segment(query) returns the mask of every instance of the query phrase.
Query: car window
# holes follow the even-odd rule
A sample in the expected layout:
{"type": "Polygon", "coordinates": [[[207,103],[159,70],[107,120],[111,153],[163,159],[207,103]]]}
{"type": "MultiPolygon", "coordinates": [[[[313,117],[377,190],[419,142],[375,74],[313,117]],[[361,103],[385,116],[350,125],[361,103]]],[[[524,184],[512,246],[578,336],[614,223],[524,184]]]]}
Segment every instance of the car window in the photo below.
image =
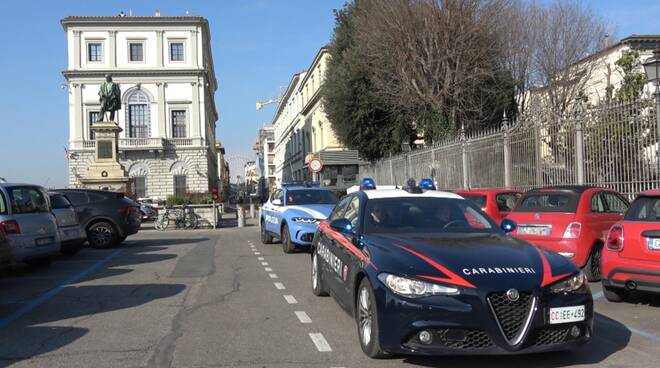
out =
{"type": "Polygon", "coordinates": [[[591,205],[591,212],[596,213],[605,213],[606,211],[605,203],[604,202],[601,193],[599,192],[600,193],[595,193],[592,198],[591,205]]]}
{"type": "Polygon", "coordinates": [[[542,192],[533,191],[535,192],[529,192],[523,195],[520,201],[514,208],[514,212],[558,212],[573,213],[576,211],[579,198],[579,194],[571,192],[560,192],[558,191],[542,192]]]}
{"type": "Polygon", "coordinates": [[[343,198],[342,198],[340,202],[335,206],[330,216],[329,215],[329,220],[332,221],[343,217],[346,210],[353,197],[354,196],[347,196],[343,198]]]}
{"type": "Polygon", "coordinates": [[[449,198],[388,198],[370,199],[365,208],[365,233],[412,233],[435,232],[486,232],[491,233],[500,231],[495,223],[491,220],[472,202],[468,200],[449,198]]]}
{"type": "Polygon", "coordinates": [[[67,192],[66,195],[70,202],[75,206],[85,204],[89,202],[88,198],[86,194],[82,192],[67,192]]]}
{"type": "Polygon", "coordinates": [[[52,209],[62,209],[69,208],[71,207],[71,203],[62,195],[51,195],[50,197],[52,209]]]}
{"type": "Polygon", "coordinates": [[[298,189],[294,190],[287,190],[286,201],[287,206],[290,205],[301,205],[324,204],[337,204],[338,198],[331,191],[323,190],[311,190],[298,189]]]}
{"type": "Polygon", "coordinates": [[[284,192],[285,191],[281,190],[277,193],[277,196],[275,198],[280,200],[280,202],[283,206],[284,202],[284,192]]]}
{"type": "Polygon", "coordinates": [[[481,208],[485,208],[487,204],[487,197],[486,195],[472,194],[463,194],[461,196],[468,200],[472,201],[476,205],[481,208]]]}
{"type": "Polygon", "coordinates": [[[13,187],[8,190],[9,195],[13,214],[22,214],[35,213],[50,212],[47,196],[43,191],[36,187],[13,187]]]}
{"type": "Polygon", "coordinates": [[[521,193],[501,193],[496,196],[496,200],[497,206],[499,211],[503,211],[508,212],[512,210],[518,200],[522,195],[521,193]]]}
{"type": "Polygon", "coordinates": [[[7,206],[6,201],[2,192],[0,192],[0,214],[6,214],[7,212],[7,206]]]}
{"type": "Polygon", "coordinates": [[[643,221],[660,222],[660,197],[651,197],[641,196],[634,200],[626,214],[623,220],[630,221],[643,221]]]}
{"type": "Polygon", "coordinates": [[[626,212],[629,206],[628,202],[621,197],[615,193],[608,192],[603,193],[603,197],[606,203],[607,207],[607,211],[611,213],[620,213],[622,214],[626,212]]]}
{"type": "Polygon", "coordinates": [[[281,192],[281,190],[279,189],[277,190],[275,190],[271,195],[271,197],[270,200],[272,204],[273,200],[277,199],[279,195],[281,192]]]}
{"type": "Polygon", "coordinates": [[[343,217],[349,220],[352,224],[355,229],[358,226],[360,205],[358,196],[353,196],[350,201],[344,214],[343,217]]]}

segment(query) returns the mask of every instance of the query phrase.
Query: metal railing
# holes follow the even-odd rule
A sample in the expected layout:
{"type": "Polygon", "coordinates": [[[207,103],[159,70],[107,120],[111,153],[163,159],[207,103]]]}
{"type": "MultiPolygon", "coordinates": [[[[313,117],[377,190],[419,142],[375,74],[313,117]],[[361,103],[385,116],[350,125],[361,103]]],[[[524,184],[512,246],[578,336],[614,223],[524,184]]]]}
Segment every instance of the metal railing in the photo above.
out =
{"type": "Polygon", "coordinates": [[[658,153],[659,97],[656,103],[651,99],[643,99],[605,103],[585,108],[580,104],[571,112],[560,116],[548,109],[533,107],[513,123],[504,119],[500,127],[470,133],[463,131],[459,134],[435,145],[360,166],[360,177],[374,177],[378,183],[393,185],[404,185],[407,178],[433,177],[439,187],[444,189],[509,187],[523,189],[552,185],[584,184],[612,188],[631,197],[643,190],[660,187],[660,162],[658,153]]]}

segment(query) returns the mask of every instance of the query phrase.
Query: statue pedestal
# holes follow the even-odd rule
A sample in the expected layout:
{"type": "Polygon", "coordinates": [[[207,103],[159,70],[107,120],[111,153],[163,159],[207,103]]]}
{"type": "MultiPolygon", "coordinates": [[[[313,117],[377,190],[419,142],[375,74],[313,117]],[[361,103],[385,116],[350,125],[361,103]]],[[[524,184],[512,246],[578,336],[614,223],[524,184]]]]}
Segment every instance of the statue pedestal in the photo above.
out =
{"type": "Polygon", "coordinates": [[[94,131],[96,139],[95,154],[95,159],[88,169],[84,177],[80,179],[82,186],[89,189],[100,189],[121,192],[128,194],[132,192],[129,178],[127,173],[118,160],[118,135],[122,130],[115,122],[97,122],[90,127],[94,131]]]}

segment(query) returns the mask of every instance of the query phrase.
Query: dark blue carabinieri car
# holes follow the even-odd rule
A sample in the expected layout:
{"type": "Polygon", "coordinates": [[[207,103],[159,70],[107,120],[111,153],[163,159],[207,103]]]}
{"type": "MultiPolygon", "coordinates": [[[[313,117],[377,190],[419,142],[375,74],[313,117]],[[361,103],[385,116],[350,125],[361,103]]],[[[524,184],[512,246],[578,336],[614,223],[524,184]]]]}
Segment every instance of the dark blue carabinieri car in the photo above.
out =
{"type": "Polygon", "coordinates": [[[593,300],[584,275],[579,269],[563,257],[507,235],[516,225],[507,219],[500,227],[475,205],[455,194],[412,187],[408,190],[376,188],[372,181],[343,198],[326,221],[321,223],[312,243],[312,288],[315,295],[332,294],[339,304],[355,316],[359,342],[367,356],[376,357],[389,353],[430,355],[443,354],[508,354],[540,352],[573,348],[590,341],[593,330],[593,300]]]}

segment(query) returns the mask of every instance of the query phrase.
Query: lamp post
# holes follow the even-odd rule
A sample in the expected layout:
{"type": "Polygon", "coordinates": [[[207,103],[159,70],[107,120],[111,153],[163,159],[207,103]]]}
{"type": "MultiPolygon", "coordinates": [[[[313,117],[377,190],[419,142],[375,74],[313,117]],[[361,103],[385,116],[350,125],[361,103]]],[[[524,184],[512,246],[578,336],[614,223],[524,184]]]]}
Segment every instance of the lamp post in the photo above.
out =
{"type": "MultiPolygon", "coordinates": [[[[653,53],[653,56],[647,59],[643,64],[644,70],[648,81],[655,84],[655,88],[654,95],[655,99],[656,125],[657,130],[656,134],[656,138],[660,138],[660,48],[656,48],[653,53]]],[[[660,145],[660,141],[658,144],[660,145]]]]}

